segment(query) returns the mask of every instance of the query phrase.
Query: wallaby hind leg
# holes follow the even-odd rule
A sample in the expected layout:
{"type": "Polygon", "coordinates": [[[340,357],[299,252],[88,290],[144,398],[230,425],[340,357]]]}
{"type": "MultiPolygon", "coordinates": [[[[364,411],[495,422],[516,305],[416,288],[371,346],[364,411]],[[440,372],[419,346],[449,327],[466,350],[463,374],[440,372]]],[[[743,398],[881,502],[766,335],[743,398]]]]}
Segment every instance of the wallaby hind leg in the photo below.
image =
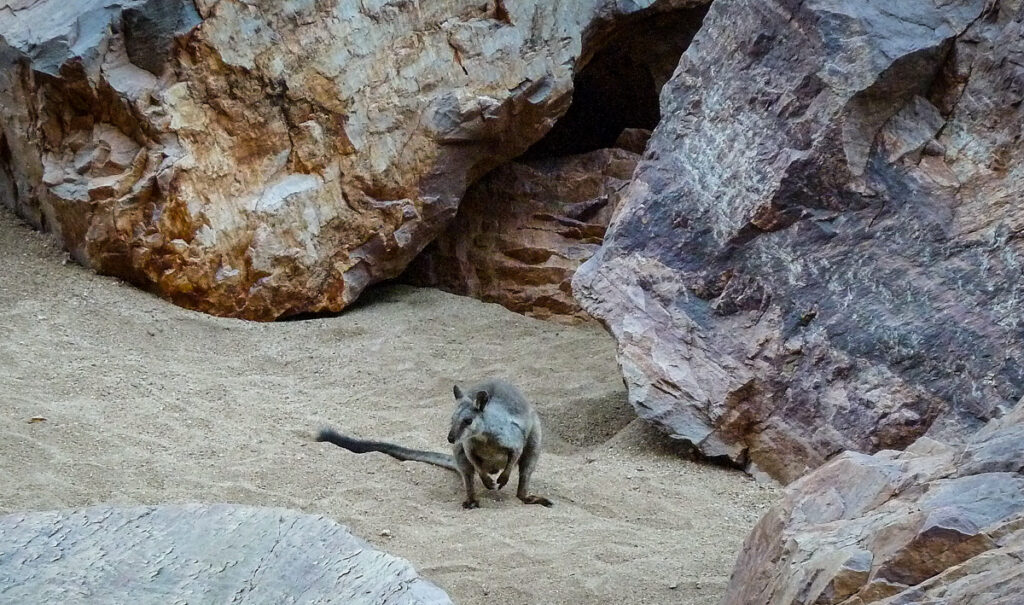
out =
{"type": "Polygon", "coordinates": [[[554,505],[549,499],[529,493],[529,482],[540,456],[540,444],[541,438],[539,426],[535,426],[529,437],[519,460],[519,471],[517,496],[524,504],[538,504],[548,507],[554,505]]]}
{"type": "Polygon", "coordinates": [[[466,509],[479,508],[479,503],[475,494],[475,482],[476,469],[460,446],[456,451],[454,457],[459,472],[463,480],[466,494],[466,498],[462,505],[466,509]]]}

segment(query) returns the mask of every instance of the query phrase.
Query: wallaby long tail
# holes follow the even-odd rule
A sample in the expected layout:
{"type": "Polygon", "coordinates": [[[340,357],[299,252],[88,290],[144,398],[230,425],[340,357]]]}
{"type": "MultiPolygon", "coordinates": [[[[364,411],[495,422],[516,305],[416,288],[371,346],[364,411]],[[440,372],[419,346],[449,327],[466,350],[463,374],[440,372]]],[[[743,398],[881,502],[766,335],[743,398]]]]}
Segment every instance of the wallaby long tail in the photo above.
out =
{"type": "Polygon", "coordinates": [[[320,429],[316,439],[319,442],[328,442],[358,454],[373,452],[383,453],[403,461],[416,461],[436,465],[450,470],[457,471],[455,463],[451,455],[435,452],[411,449],[385,442],[356,439],[342,435],[331,429],[320,429]]]}

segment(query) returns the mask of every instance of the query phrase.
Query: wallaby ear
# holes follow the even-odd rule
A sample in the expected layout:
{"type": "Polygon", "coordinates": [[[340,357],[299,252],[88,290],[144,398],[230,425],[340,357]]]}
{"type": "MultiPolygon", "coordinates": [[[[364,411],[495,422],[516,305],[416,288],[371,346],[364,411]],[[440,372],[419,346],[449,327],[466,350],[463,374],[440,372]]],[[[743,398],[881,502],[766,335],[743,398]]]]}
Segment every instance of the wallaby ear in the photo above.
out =
{"type": "Polygon", "coordinates": [[[489,394],[485,391],[479,391],[476,395],[475,400],[476,406],[478,410],[482,410],[487,403],[489,399],[489,394]]]}
{"type": "Polygon", "coordinates": [[[459,386],[456,384],[453,389],[453,393],[456,400],[461,400],[463,397],[463,393],[459,386]]]}

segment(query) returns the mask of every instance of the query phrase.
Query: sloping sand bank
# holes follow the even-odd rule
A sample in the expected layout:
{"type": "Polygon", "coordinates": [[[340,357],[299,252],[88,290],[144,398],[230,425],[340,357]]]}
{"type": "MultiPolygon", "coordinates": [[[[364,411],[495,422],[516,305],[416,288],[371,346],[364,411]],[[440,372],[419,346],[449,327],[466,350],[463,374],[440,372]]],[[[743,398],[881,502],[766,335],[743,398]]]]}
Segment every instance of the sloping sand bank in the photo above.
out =
{"type": "Polygon", "coordinates": [[[637,420],[626,403],[611,341],[599,327],[567,328],[518,316],[500,307],[435,291],[401,287],[382,287],[342,316],[268,324],[219,319],[184,310],[70,263],[48,238],[24,227],[5,208],[0,213],[0,512],[76,507],[105,502],[128,504],[223,502],[280,506],[329,515],[384,550],[407,559],[460,603],[714,603],[721,595],[741,540],[778,492],[757,485],[742,474],[680,459],[668,441],[637,420]],[[521,505],[511,489],[482,495],[480,510],[463,511],[459,478],[451,472],[375,454],[360,456],[311,440],[312,431],[325,422],[354,435],[383,438],[416,447],[445,450],[452,382],[468,383],[491,374],[515,381],[536,403],[546,425],[546,452],[534,477],[534,490],[556,501],[554,508],[521,505]]]}

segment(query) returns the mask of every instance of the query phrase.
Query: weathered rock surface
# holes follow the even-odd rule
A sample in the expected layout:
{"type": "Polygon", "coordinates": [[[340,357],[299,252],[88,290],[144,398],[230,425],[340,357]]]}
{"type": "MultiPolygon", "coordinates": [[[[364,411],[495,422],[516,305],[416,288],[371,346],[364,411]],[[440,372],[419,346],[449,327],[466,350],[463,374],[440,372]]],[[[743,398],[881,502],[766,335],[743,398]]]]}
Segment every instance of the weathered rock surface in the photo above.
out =
{"type": "Polygon", "coordinates": [[[0,601],[7,603],[156,603],[333,603],[377,605],[439,605],[452,603],[442,590],[419,577],[407,562],[376,550],[342,526],[325,518],[279,509],[224,505],[173,505],[123,508],[100,506],[74,511],[17,513],[0,518],[0,601]]]}
{"type": "Polygon", "coordinates": [[[184,306],[222,315],[265,320],[301,312],[342,309],[370,283],[397,275],[453,215],[468,184],[538,141],[570,104],[574,66],[591,56],[625,18],[656,16],[707,4],[708,0],[525,2],[451,0],[432,2],[383,1],[101,0],[15,0],[0,8],[0,198],[37,227],[54,230],[77,261],[104,273],[120,276],[184,306]]]}
{"type": "Polygon", "coordinates": [[[581,263],[592,256],[602,240],[610,218],[659,118],[658,93],[672,74],[681,55],[699,29],[706,10],[699,8],[651,17],[632,17],[630,25],[609,33],[603,50],[594,54],[575,77],[572,105],[548,134],[533,146],[515,163],[498,168],[468,189],[454,221],[413,263],[404,276],[407,281],[489,301],[535,317],[571,322],[590,318],[571,295],[571,277],[581,263]]]}
{"type": "Polygon", "coordinates": [[[1024,400],[1010,414],[985,426],[963,447],[955,448],[925,437],[903,452],[886,451],[875,454],[845,453],[787,487],[785,497],[763,517],[744,545],[723,603],[850,605],[924,603],[1010,605],[1024,598],[1024,400]]]}
{"type": "Polygon", "coordinates": [[[570,281],[575,270],[598,250],[611,217],[639,159],[638,154],[620,149],[604,149],[580,155],[508,164],[493,171],[468,191],[453,222],[410,266],[405,276],[412,284],[430,286],[500,304],[512,310],[539,318],[569,321],[589,318],[572,296],[570,281]]]}
{"type": "Polygon", "coordinates": [[[1024,192],[1021,125],[1024,120],[1024,34],[1020,2],[1008,0],[806,2],[721,0],[715,3],[662,95],[663,116],[601,250],[577,272],[572,286],[584,309],[605,322],[620,344],[619,359],[638,413],[709,455],[751,465],[789,482],[838,452],[904,448],[923,434],[952,441],[966,436],[1024,395],[1024,205],[1017,203],[1024,192]]]}

